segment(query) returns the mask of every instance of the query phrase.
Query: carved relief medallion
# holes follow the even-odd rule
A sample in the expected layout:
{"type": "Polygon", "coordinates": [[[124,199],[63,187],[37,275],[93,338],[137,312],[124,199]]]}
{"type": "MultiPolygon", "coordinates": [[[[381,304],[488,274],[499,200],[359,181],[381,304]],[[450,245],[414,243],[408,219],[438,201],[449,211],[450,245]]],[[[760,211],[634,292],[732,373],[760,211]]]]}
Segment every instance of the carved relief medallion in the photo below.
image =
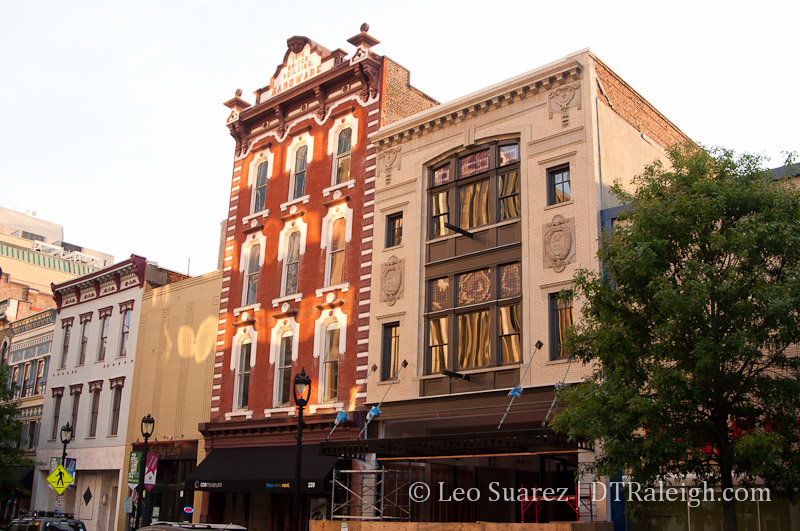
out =
{"type": "Polygon", "coordinates": [[[574,238],[574,218],[565,219],[562,215],[555,215],[549,224],[543,226],[544,268],[552,268],[559,273],[565,270],[567,264],[574,262],[575,253],[574,238]]]}
{"type": "Polygon", "coordinates": [[[566,128],[569,124],[569,109],[573,107],[581,110],[581,104],[580,83],[574,83],[560,86],[549,93],[548,102],[549,117],[552,119],[555,114],[561,113],[562,117],[562,126],[566,128]]]}
{"type": "Polygon", "coordinates": [[[400,260],[395,256],[391,256],[387,263],[382,264],[381,277],[381,289],[380,298],[381,302],[385,302],[390,306],[394,305],[397,300],[403,296],[404,260],[400,260]]]}
{"type": "Polygon", "coordinates": [[[392,171],[396,169],[400,170],[400,147],[389,149],[382,152],[379,157],[380,169],[385,175],[385,184],[387,185],[391,184],[391,179],[392,171]]]}

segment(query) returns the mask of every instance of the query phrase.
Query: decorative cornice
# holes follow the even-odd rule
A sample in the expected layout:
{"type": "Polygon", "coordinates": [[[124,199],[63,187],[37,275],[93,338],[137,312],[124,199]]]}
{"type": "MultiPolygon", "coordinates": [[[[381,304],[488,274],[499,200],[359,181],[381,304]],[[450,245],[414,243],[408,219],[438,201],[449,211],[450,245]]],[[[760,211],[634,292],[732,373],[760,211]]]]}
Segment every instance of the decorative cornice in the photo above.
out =
{"type": "Polygon", "coordinates": [[[429,109],[383,128],[369,136],[373,143],[381,150],[447,126],[490,111],[576,80],[581,79],[584,67],[576,58],[529,72],[450,102],[429,109]]]}

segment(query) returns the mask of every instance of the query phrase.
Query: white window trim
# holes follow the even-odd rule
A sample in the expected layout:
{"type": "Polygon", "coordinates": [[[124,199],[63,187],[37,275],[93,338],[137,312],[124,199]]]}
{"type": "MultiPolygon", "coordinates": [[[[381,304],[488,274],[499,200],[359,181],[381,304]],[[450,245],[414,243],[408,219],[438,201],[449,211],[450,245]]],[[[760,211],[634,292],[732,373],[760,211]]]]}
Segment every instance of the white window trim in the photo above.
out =
{"type": "MultiPolygon", "coordinates": [[[[313,161],[313,152],[314,138],[310,133],[306,132],[293,138],[287,150],[288,157],[285,162],[285,171],[290,175],[289,184],[289,188],[287,197],[291,198],[294,185],[294,180],[296,157],[297,150],[304,145],[308,146],[306,164],[306,190],[308,185],[308,173],[313,161]]],[[[287,203],[281,205],[281,210],[285,210],[284,206],[301,200],[308,202],[305,195],[294,200],[289,199],[287,203]]]]}
{"type": "Polygon", "coordinates": [[[308,406],[309,410],[309,414],[315,414],[318,410],[323,409],[333,409],[338,412],[344,410],[344,402],[325,402],[327,403],[311,404],[308,406]]]}
{"type": "Polygon", "coordinates": [[[303,293],[294,294],[277,298],[272,300],[272,307],[278,307],[281,303],[286,302],[294,301],[295,302],[301,302],[303,297],[303,293]]]}
{"type": "Polygon", "coordinates": [[[320,241],[321,249],[325,250],[325,273],[324,280],[326,287],[330,277],[330,240],[332,236],[332,226],[334,222],[340,218],[345,218],[345,244],[349,243],[352,238],[353,210],[344,202],[330,208],[322,221],[322,227],[320,241]]]}
{"type": "Polygon", "coordinates": [[[333,285],[321,288],[315,290],[315,294],[317,298],[322,298],[325,293],[333,291],[340,291],[345,292],[349,291],[349,286],[350,286],[349,282],[333,285]]]}
{"type": "Polygon", "coordinates": [[[323,197],[327,197],[333,192],[340,189],[347,188],[355,188],[355,179],[351,179],[345,182],[323,189],[322,193],[323,197]]]}
{"type": "MultiPolygon", "coordinates": [[[[277,261],[284,262],[288,253],[288,244],[289,236],[294,232],[300,232],[300,246],[299,253],[301,258],[305,254],[308,228],[307,223],[301,218],[296,218],[286,223],[279,234],[277,258],[277,261]]],[[[280,293],[284,294],[286,283],[286,272],[285,263],[281,263],[281,268],[282,272],[281,287],[280,293]]]]}
{"type": "MultiPolygon", "coordinates": [[[[241,410],[237,409],[237,403],[239,387],[238,379],[239,367],[238,368],[241,352],[241,346],[245,338],[249,338],[251,342],[250,370],[255,366],[257,357],[257,338],[258,334],[254,327],[248,325],[238,329],[236,334],[233,339],[232,344],[230,364],[230,370],[234,372],[234,391],[230,414],[226,414],[226,419],[229,419],[229,415],[243,415],[248,413],[247,410],[241,410]]],[[[248,412],[252,416],[252,410],[248,412]]]]}
{"type": "Polygon", "coordinates": [[[269,214],[269,209],[267,209],[257,212],[242,218],[242,224],[246,226],[250,220],[258,218],[258,217],[267,218],[269,214]]]}
{"type": "Polygon", "coordinates": [[[293,334],[292,350],[292,362],[297,360],[299,341],[299,326],[294,317],[287,317],[279,320],[275,327],[271,330],[270,345],[270,356],[269,360],[270,364],[276,364],[280,345],[280,338],[284,331],[290,330],[293,334]]]}
{"type": "Polygon", "coordinates": [[[313,352],[314,358],[320,359],[324,343],[324,339],[326,327],[333,322],[337,322],[340,329],[339,348],[341,358],[345,355],[347,329],[347,315],[343,313],[341,307],[330,310],[324,310],[319,318],[315,322],[314,350],[313,352]],[[332,316],[328,314],[332,312],[332,316]]]}
{"type": "Polygon", "coordinates": [[[280,206],[281,211],[286,211],[290,207],[301,203],[306,204],[310,202],[310,196],[308,194],[293,200],[290,200],[284,203],[281,203],[280,206]]]}
{"type": "Polygon", "coordinates": [[[272,416],[273,414],[288,413],[289,416],[294,416],[296,413],[296,406],[289,406],[287,407],[283,407],[269,408],[264,410],[264,415],[268,418],[272,416]]]}
{"type": "Polygon", "coordinates": [[[252,214],[243,219],[243,223],[250,219],[259,215],[267,216],[269,211],[266,209],[259,212],[253,212],[255,204],[255,187],[257,180],[257,170],[259,165],[263,162],[267,162],[268,165],[266,178],[268,188],[274,169],[274,163],[273,165],[274,155],[269,149],[264,149],[255,155],[249,166],[247,184],[251,191],[250,205],[248,210],[252,214]]]}
{"type": "Polygon", "coordinates": [[[239,265],[239,270],[242,274],[242,283],[241,306],[246,306],[247,294],[247,279],[250,249],[256,244],[260,244],[259,260],[258,261],[259,270],[263,267],[266,247],[266,236],[259,231],[249,234],[241,246],[239,265]]]}
{"type": "MultiPolygon", "coordinates": [[[[352,168],[352,154],[358,144],[358,119],[352,113],[336,119],[335,124],[329,131],[327,149],[327,155],[333,162],[330,183],[334,185],[336,178],[338,152],[337,154],[339,132],[347,128],[351,128],[351,145],[350,149],[351,159],[351,170],[352,168]]],[[[350,182],[348,181],[337,186],[340,187],[350,182]]],[[[327,190],[336,189],[333,186],[327,190]]],[[[323,196],[329,195],[323,191],[323,196]]]]}
{"type": "MultiPolygon", "coordinates": [[[[280,352],[281,337],[287,331],[292,333],[292,348],[291,359],[292,365],[297,360],[299,349],[299,325],[293,317],[280,319],[271,332],[270,343],[270,362],[273,366],[273,389],[272,404],[278,403],[278,372],[280,367],[277,362],[280,352]]],[[[287,408],[282,406],[268,411],[279,411],[287,408]]]]}
{"type": "Polygon", "coordinates": [[[242,312],[250,310],[256,311],[261,309],[261,303],[256,303],[251,305],[238,307],[233,309],[234,316],[239,316],[242,312]]]}
{"type": "Polygon", "coordinates": [[[315,322],[314,353],[314,357],[319,359],[319,365],[318,376],[319,380],[317,403],[327,405],[329,408],[334,402],[324,401],[323,396],[323,385],[324,379],[325,363],[323,358],[326,332],[328,328],[331,324],[336,323],[339,329],[339,363],[345,357],[347,317],[342,311],[340,307],[333,310],[325,310],[322,314],[315,322]]]}

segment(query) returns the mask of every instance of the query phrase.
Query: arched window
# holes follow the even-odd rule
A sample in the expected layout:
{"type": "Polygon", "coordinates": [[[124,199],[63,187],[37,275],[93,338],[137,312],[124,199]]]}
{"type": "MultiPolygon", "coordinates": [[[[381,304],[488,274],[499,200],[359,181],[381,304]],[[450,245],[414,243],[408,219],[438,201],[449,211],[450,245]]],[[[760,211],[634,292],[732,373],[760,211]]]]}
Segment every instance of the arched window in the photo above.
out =
{"type": "Polygon", "coordinates": [[[301,237],[300,232],[296,231],[289,236],[287,244],[287,250],[285,264],[285,275],[284,296],[297,293],[298,289],[298,281],[300,254],[300,241],[301,237]]]}
{"type": "Polygon", "coordinates": [[[247,256],[248,263],[245,281],[245,296],[244,305],[248,306],[256,303],[257,297],[260,250],[260,244],[254,244],[248,249],[247,256]]]}
{"type": "Polygon", "coordinates": [[[324,345],[324,355],[321,369],[322,373],[320,378],[322,395],[321,398],[323,402],[335,402],[338,397],[338,385],[339,361],[340,353],[339,349],[340,341],[340,329],[338,323],[335,322],[330,324],[325,328],[324,345]]]}
{"type": "Polygon", "coordinates": [[[249,397],[249,389],[251,362],[251,350],[252,344],[249,337],[245,337],[240,346],[236,378],[236,410],[248,409],[249,397]]]}
{"type": "Polygon", "coordinates": [[[333,185],[340,184],[350,180],[351,150],[351,143],[352,129],[348,127],[340,131],[338,135],[335,172],[333,185]]]}
{"type": "Polygon", "coordinates": [[[7,351],[8,344],[7,342],[3,342],[0,346],[0,367],[6,365],[7,351]]]}
{"type": "Polygon", "coordinates": [[[267,179],[268,161],[260,163],[257,170],[256,184],[254,190],[254,200],[252,213],[257,213],[263,211],[265,207],[267,179]]]}
{"type": "Polygon", "coordinates": [[[346,219],[340,217],[334,221],[331,227],[331,239],[328,248],[328,280],[327,285],[336,285],[344,282],[344,270],[346,237],[345,233],[346,229],[346,219]]]}
{"type": "Polygon", "coordinates": [[[296,153],[294,171],[292,178],[290,194],[291,195],[290,200],[297,199],[305,195],[305,189],[307,165],[307,156],[308,150],[307,146],[304,145],[299,147],[296,153]]]}
{"type": "Polygon", "coordinates": [[[281,336],[276,367],[275,390],[275,407],[286,406],[290,405],[291,385],[291,376],[293,345],[293,335],[291,331],[287,330],[281,336]]]}

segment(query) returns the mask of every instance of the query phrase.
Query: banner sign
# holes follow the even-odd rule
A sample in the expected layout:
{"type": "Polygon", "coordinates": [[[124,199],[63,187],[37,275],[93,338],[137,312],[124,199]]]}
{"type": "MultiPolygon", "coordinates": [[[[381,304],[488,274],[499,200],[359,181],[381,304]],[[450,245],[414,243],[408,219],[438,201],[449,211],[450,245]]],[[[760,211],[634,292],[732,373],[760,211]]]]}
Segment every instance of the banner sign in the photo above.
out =
{"type": "Polygon", "coordinates": [[[129,457],[129,469],[127,483],[131,489],[135,489],[139,483],[142,465],[142,452],[131,451],[129,457]]]}
{"type": "Polygon", "coordinates": [[[152,489],[155,484],[156,480],[157,469],[158,463],[158,456],[155,454],[148,453],[146,463],[144,479],[144,486],[148,491],[152,489]]]}

